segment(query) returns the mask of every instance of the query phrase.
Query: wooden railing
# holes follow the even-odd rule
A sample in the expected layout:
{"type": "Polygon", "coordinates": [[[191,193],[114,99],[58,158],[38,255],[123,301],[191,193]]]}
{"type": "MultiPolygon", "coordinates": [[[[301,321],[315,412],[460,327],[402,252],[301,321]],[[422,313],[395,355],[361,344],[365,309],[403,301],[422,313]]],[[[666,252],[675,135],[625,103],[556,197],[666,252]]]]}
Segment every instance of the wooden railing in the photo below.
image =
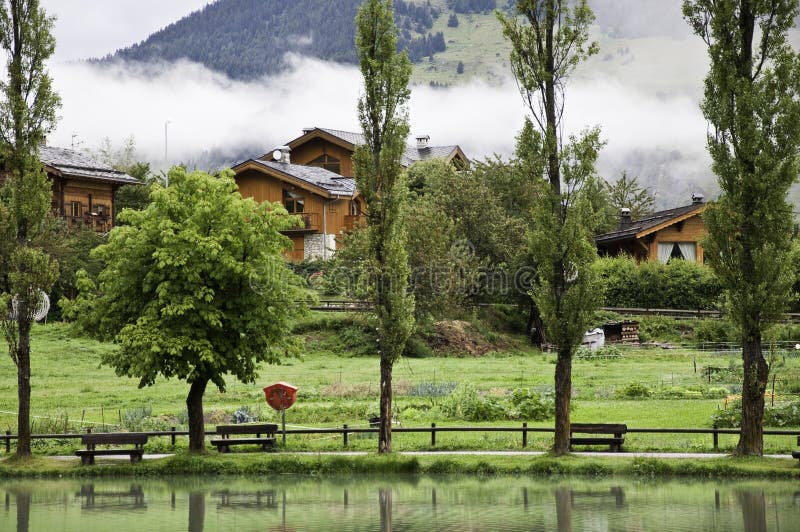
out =
{"type": "MultiPolygon", "coordinates": [[[[392,433],[430,433],[430,446],[436,446],[437,434],[477,432],[494,433],[521,433],[521,444],[523,448],[528,447],[528,433],[553,433],[555,429],[548,427],[528,427],[527,423],[514,427],[491,427],[481,426],[459,427],[439,427],[433,422],[430,427],[392,427],[392,433]]],[[[712,450],[719,450],[719,435],[739,435],[740,429],[701,428],[628,428],[626,433],[655,434],[706,434],[712,436],[712,450]]],[[[338,434],[342,436],[343,446],[347,447],[349,442],[348,437],[354,434],[377,434],[379,429],[375,427],[365,428],[351,427],[344,425],[340,428],[319,428],[289,429],[284,432],[288,435],[321,435],[338,434]]],[[[152,437],[169,437],[172,445],[176,444],[177,437],[188,437],[189,432],[172,427],[170,431],[153,431],[140,433],[152,437]]],[[[80,439],[84,433],[68,433],[64,434],[31,434],[31,440],[62,439],[80,439]]],[[[794,436],[798,438],[797,446],[800,446],[800,430],[763,429],[763,436],[794,436]]],[[[7,430],[4,435],[0,435],[0,440],[4,440],[6,453],[11,453],[11,441],[18,438],[7,430]]],[[[216,435],[216,430],[207,430],[205,435],[216,435]]]]}
{"type": "Polygon", "coordinates": [[[347,231],[351,231],[366,224],[366,217],[363,215],[345,215],[344,220],[344,229],[347,231]]]}
{"type": "Polygon", "coordinates": [[[317,232],[321,230],[321,220],[322,218],[320,213],[306,212],[308,213],[298,213],[291,215],[300,219],[302,223],[293,228],[287,229],[283,232],[317,232]]]}

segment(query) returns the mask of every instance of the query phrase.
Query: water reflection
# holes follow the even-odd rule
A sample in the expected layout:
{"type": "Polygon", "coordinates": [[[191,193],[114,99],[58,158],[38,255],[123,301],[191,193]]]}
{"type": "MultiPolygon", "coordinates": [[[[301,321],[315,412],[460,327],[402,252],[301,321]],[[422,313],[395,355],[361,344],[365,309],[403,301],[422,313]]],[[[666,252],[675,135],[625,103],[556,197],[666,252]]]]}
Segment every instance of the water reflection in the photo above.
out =
{"type": "Polygon", "coordinates": [[[83,484],[75,496],[81,499],[81,510],[113,510],[117,511],[132,510],[140,510],[146,508],[144,493],[142,486],[137,484],[131,485],[128,490],[124,491],[113,490],[113,491],[97,491],[94,484],[83,484]]]}
{"type": "Polygon", "coordinates": [[[744,521],[744,529],[748,532],[767,532],[766,501],[764,492],[752,491],[737,491],[737,497],[742,508],[742,512],[744,521]]]}
{"type": "Polygon", "coordinates": [[[736,484],[695,482],[648,483],[593,479],[551,482],[524,478],[426,478],[381,480],[335,479],[328,481],[299,478],[266,478],[213,480],[198,478],[165,482],[106,480],[93,482],[67,481],[6,481],[0,486],[5,502],[5,512],[0,511],[0,530],[36,531],[43,530],[187,530],[194,532],[208,530],[381,530],[555,530],[566,532],[581,530],[735,530],[750,532],[797,529],[800,518],[800,504],[796,484],[779,482],[736,484]]]}

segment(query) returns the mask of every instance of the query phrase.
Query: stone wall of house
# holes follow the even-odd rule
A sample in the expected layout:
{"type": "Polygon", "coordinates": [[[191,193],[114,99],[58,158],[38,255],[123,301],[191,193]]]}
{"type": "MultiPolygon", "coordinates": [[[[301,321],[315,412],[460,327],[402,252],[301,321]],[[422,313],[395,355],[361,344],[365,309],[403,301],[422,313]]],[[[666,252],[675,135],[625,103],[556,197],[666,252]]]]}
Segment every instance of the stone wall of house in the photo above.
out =
{"type": "Polygon", "coordinates": [[[309,234],[304,237],[304,258],[307,260],[312,259],[333,258],[336,248],[336,242],[335,235],[331,234],[324,234],[319,233],[315,234],[309,234]]]}

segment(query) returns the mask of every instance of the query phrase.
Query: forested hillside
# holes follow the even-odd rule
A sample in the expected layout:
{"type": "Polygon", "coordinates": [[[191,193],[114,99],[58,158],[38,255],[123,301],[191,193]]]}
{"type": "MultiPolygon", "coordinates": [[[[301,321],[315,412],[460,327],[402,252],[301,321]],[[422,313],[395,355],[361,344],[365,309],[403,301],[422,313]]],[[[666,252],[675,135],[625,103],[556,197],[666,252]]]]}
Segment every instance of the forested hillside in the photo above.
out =
{"type": "MultiPolygon", "coordinates": [[[[143,41],[100,60],[107,61],[118,59],[139,61],[188,59],[224,73],[235,79],[251,79],[286,69],[285,54],[291,52],[332,61],[355,64],[356,60],[354,44],[354,20],[360,0],[220,0],[153,34],[143,41]]],[[[441,32],[430,32],[435,21],[443,14],[438,4],[427,1],[395,0],[395,12],[400,35],[399,46],[409,51],[410,59],[415,62],[445,50],[446,44],[441,32]]]]}

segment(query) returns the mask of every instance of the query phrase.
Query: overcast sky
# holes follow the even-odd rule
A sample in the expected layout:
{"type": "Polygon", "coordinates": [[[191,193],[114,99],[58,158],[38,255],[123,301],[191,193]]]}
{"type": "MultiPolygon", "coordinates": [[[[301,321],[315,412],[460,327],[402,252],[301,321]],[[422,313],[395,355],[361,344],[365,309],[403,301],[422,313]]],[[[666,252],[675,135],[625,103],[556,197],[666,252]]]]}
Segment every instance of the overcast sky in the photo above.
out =
{"type": "MultiPolygon", "coordinates": [[[[356,104],[361,82],[357,69],[301,57],[292,58],[293,69],[285,74],[251,82],[232,81],[197,64],[149,65],[145,76],[141,66],[126,65],[98,68],[74,60],[101,56],[140,41],[153,32],[208,4],[207,0],[41,0],[48,12],[56,16],[57,55],[50,68],[63,101],[60,122],[49,143],[69,147],[74,134],[84,148],[95,149],[106,136],[117,146],[133,134],[141,155],[157,164],[164,161],[164,123],[169,119],[169,161],[174,162],[192,160],[198,152],[252,146],[254,157],[301,134],[301,128],[314,125],[357,131],[356,104]]],[[[690,35],[680,14],[680,0],[601,0],[598,20],[606,35],[599,35],[602,53],[580,69],[567,93],[567,130],[573,132],[598,124],[607,143],[600,160],[601,175],[614,178],[622,169],[645,174],[641,177],[652,185],[688,196],[692,187],[680,183],[710,178],[705,143],[706,124],[698,109],[707,62],[705,51],[699,39],[690,35]]],[[[512,79],[499,87],[473,83],[444,90],[414,87],[410,109],[412,133],[429,133],[434,144],[460,144],[472,158],[511,153],[524,116],[524,107],[512,79]]]]}
{"type": "Polygon", "coordinates": [[[150,34],[208,4],[210,0],[39,0],[47,13],[57,17],[55,36],[57,41],[56,58],[63,60],[84,59],[90,57],[100,57],[143,40],[150,34]]]}

